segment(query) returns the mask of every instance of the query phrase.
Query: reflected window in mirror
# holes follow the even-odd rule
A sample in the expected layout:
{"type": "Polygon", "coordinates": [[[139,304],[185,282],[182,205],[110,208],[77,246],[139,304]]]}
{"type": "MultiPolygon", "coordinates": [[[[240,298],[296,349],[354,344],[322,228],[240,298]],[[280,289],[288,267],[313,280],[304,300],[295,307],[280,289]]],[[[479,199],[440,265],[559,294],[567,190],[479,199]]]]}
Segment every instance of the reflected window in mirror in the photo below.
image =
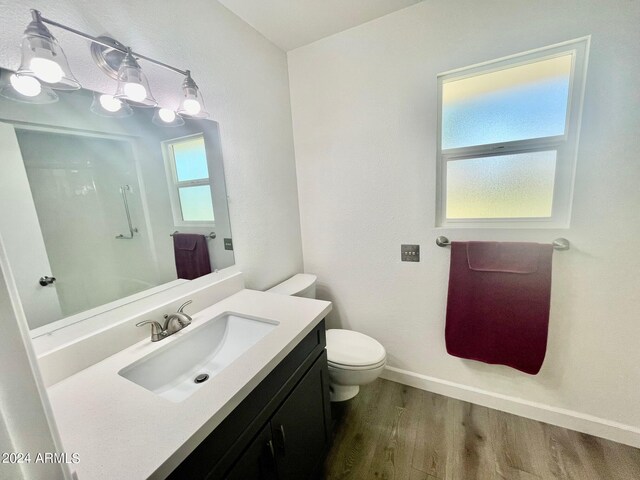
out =
{"type": "Polygon", "coordinates": [[[204,139],[202,135],[197,135],[165,142],[165,161],[175,226],[215,226],[215,221],[212,197],[211,182],[204,139]]]}

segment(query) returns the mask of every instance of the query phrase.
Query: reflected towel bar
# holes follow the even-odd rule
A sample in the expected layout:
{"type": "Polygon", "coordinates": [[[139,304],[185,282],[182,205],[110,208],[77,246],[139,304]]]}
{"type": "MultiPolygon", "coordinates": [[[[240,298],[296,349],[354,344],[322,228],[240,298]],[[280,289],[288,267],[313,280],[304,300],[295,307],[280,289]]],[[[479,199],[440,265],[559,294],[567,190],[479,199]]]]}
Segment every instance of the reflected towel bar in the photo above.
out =
{"type": "MultiPolygon", "coordinates": [[[[209,239],[214,239],[216,238],[216,234],[217,233],[213,232],[208,233],[210,234],[202,235],[209,239]]],[[[181,232],[177,231],[174,231],[173,233],[169,235],[169,236],[173,237],[175,234],[179,234],[181,232]]]]}
{"type": "MultiPolygon", "coordinates": [[[[554,249],[562,251],[569,250],[570,248],[570,243],[568,239],[562,238],[556,238],[552,243],[554,249]]],[[[436,239],[436,244],[440,247],[446,247],[451,245],[451,243],[447,237],[443,236],[438,236],[436,239]]]]}

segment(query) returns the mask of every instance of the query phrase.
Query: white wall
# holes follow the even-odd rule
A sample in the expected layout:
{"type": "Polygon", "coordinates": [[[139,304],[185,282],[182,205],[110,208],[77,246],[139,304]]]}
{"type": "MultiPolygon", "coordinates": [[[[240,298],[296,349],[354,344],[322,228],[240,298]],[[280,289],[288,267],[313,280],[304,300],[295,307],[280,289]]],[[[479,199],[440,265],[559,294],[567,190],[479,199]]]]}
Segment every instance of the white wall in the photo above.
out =
{"type": "Polygon", "coordinates": [[[387,347],[393,378],[511,410],[640,445],[640,297],[638,287],[640,221],[637,212],[640,201],[640,145],[639,88],[640,1],[474,0],[438,1],[427,1],[288,53],[305,271],[319,274],[321,297],[335,302],[328,326],[340,325],[373,335],[387,347]],[[571,228],[567,230],[457,230],[435,228],[436,77],[437,73],[591,34],[592,38],[571,228]],[[573,242],[571,251],[555,253],[549,343],[545,363],[539,376],[529,376],[507,368],[458,359],[445,353],[444,329],[449,250],[436,247],[434,240],[440,234],[455,240],[549,241],[561,235],[573,242]],[[400,243],[420,243],[421,263],[400,263],[400,243]]]}
{"type": "MultiPolygon", "coordinates": [[[[198,0],[186,3],[170,2],[112,0],[108,2],[71,0],[49,2],[42,0],[0,1],[0,66],[16,69],[19,63],[19,45],[23,31],[30,19],[29,8],[38,8],[47,17],[93,34],[108,33],[142,53],[182,68],[190,68],[203,93],[207,108],[220,126],[236,262],[245,275],[248,287],[261,289],[272,285],[302,269],[299,220],[290,113],[286,55],[245,23],[217,2],[198,0]]],[[[63,46],[73,71],[86,88],[108,92],[115,91],[115,82],[100,72],[91,61],[86,41],[61,30],[51,28],[63,46]]],[[[150,80],[152,92],[161,104],[176,107],[179,101],[181,76],[141,61],[150,80]]]]}

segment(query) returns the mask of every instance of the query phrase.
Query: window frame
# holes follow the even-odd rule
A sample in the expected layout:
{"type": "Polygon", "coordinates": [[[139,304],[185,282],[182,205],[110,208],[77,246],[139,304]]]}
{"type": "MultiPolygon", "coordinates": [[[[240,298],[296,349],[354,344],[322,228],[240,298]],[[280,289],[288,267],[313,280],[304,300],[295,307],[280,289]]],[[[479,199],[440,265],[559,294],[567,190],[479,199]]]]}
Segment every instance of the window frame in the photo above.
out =
{"type": "MultiPolygon", "coordinates": [[[[207,155],[207,170],[209,176],[205,179],[200,179],[185,181],[178,181],[177,169],[174,155],[172,145],[197,138],[202,138],[205,143],[205,152],[206,150],[206,141],[202,132],[185,136],[170,139],[161,142],[166,174],[174,226],[179,227],[215,227],[215,209],[214,212],[214,221],[188,221],[183,219],[183,215],[179,192],[179,188],[208,185],[211,188],[213,180],[211,177],[211,170],[207,155]]],[[[211,191],[212,209],[214,208],[213,201],[213,191],[211,191]]]]}
{"type": "Polygon", "coordinates": [[[436,227],[471,228],[568,228],[570,222],[574,179],[590,41],[590,35],[557,44],[441,73],[437,77],[437,108],[436,215],[436,227]],[[560,135],[446,149],[442,150],[442,107],[443,84],[448,81],[459,80],[562,56],[572,54],[572,60],[564,135],[560,135]],[[447,219],[446,214],[447,164],[451,161],[525,153],[545,150],[556,150],[556,164],[551,217],[483,218],[465,218],[447,219]]]}

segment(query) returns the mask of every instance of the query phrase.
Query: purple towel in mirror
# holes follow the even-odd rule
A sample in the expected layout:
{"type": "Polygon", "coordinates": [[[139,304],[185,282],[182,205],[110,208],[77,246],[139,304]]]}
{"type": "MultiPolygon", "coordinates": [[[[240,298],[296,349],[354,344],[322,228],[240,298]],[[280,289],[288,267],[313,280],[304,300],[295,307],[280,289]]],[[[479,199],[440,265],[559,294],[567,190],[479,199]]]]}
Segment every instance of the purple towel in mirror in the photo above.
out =
{"type": "Polygon", "coordinates": [[[203,276],[212,272],[207,242],[205,235],[195,234],[174,233],[173,237],[175,261],[178,278],[190,280],[203,276]]]}

